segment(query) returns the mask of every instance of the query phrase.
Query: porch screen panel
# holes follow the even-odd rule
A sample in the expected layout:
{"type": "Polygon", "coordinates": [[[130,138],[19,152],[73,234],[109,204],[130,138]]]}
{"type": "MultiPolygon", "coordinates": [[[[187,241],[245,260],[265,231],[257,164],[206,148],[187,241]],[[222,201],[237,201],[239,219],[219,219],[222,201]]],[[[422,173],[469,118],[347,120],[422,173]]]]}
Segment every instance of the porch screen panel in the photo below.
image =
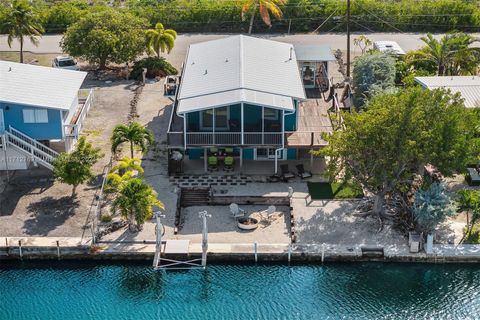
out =
{"type": "Polygon", "coordinates": [[[224,130],[228,129],[228,107],[221,107],[215,109],[215,128],[220,130],[224,130]]]}
{"type": "Polygon", "coordinates": [[[209,109],[201,112],[201,125],[202,129],[212,129],[213,127],[213,116],[214,112],[213,109],[209,109]]]}

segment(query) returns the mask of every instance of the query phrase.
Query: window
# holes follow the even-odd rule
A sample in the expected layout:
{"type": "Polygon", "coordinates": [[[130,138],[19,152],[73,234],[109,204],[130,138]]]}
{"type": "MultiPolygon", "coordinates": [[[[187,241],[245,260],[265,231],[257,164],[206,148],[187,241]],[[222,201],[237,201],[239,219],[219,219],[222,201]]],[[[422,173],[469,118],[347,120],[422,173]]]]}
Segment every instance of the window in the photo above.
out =
{"type": "Polygon", "coordinates": [[[271,120],[278,120],[279,118],[279,110],[268,108],[264,108],[264,119],[271,120]]]}
{"type": "Polygon", "coordinates": [[[284,155],[285,155],[284,151],[282,150],[276,154],[276,150],[273,148],[256,148],[255,150],[255,154],[254,159],[257,160],[270,160],[275,159],[276,156],[277,158],[278,159],[284,159],[284,155]]]}
{"type": "Polygon", "coordinates": [[[48,123],[48,111],[44,109],[23,109],[23,115],[24,123],[48,123]]]}
{"type": "Polygon", "coordinates": [[[228,130],[229,112],[229,107],[221,107],[213,109],[206,110],[201,112],[201,128],[205,130],[206,129],[213,129],[213,117],[215,117],[215,130],[228,130]]]}

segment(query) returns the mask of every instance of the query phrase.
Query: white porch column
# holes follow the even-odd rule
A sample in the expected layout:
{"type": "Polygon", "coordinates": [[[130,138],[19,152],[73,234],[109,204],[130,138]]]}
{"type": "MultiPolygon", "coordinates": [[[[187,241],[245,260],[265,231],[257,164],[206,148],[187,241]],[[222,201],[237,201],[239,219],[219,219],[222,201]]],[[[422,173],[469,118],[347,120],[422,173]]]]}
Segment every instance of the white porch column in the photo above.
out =
{"type": "Polygon", "coordinates": [[[285,112],[286,111],[282,110],[282,118],[281,116],[282,122],[282,147],[285,148],[285,112]]]}
{"type": "Polygon", "coordinates": [[[244,104],[242,101],[241,106],[241,143],[243,146],[244,142],[244,104]]]}
{"type": "Polygon", "coordinates": [[[184,129],[184,150],[186,150],[187,144],[187,122],[186,120],[187,114],[185,114],[183,115],[184,129]]]}
{"type": "Polygon", "coordinates": [[[216,110],[215,108],[211,109],[213,110],[212,115],[213,116],[212,123],[212,140],[214,146],[215,144],[215,116],[216,110]]]}
{"type": "Polygon", "coordinates": [[[265,120],[264,115],[264,108],[266,107],[262,106],[262,128],[261,132],[262,140],[261,142],[263,146],[264,142],[264,127],[265,123],[264,125],[265,120]]]}

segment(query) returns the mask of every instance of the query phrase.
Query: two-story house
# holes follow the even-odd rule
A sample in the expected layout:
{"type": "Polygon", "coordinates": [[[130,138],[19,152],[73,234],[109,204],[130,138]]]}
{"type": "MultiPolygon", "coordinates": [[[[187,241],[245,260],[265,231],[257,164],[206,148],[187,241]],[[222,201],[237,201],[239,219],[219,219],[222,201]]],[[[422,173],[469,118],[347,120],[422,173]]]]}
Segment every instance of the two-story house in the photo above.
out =
{"type": "Polygon", "coordinates": [[[307,150],[324,145],[320,132],[331,132],[331,125],[328,119],[327,126],[314,109],[300,111],[300,105],[306,98],[294,47],[290,44],[246,36],[238,35],[221,39],[190,45],[182,70],[180,83],[170,121],[168,132],[168,146],[170,150],[182,151],[184,161],[202,161],[207,170],[209,155],[214,154],[231,154],[236,160],[235,168],[241,171],[247,161],[274,161],[270,169],[277,171],[279,161],[298,159],[299,148],[307,150]]]}

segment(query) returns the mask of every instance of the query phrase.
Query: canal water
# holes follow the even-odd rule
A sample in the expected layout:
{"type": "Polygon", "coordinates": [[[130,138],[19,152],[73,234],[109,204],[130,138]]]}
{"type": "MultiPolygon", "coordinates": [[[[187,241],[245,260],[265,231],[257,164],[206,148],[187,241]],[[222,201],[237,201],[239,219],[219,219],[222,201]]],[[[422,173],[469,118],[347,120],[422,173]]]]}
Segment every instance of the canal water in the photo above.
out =
{"type": "Polygon", "coordinates": [[[53,261],[38,263],[0,263],[0,320],[45,319],[116,319],[309,319],[480,319],[480,266],[469,265],[396,264],[365,263],[288,266],[272,265],[210,265],[206,271],[199,270],[162,272],[153,270],[146,264],[101,264],[53,261]]]}

